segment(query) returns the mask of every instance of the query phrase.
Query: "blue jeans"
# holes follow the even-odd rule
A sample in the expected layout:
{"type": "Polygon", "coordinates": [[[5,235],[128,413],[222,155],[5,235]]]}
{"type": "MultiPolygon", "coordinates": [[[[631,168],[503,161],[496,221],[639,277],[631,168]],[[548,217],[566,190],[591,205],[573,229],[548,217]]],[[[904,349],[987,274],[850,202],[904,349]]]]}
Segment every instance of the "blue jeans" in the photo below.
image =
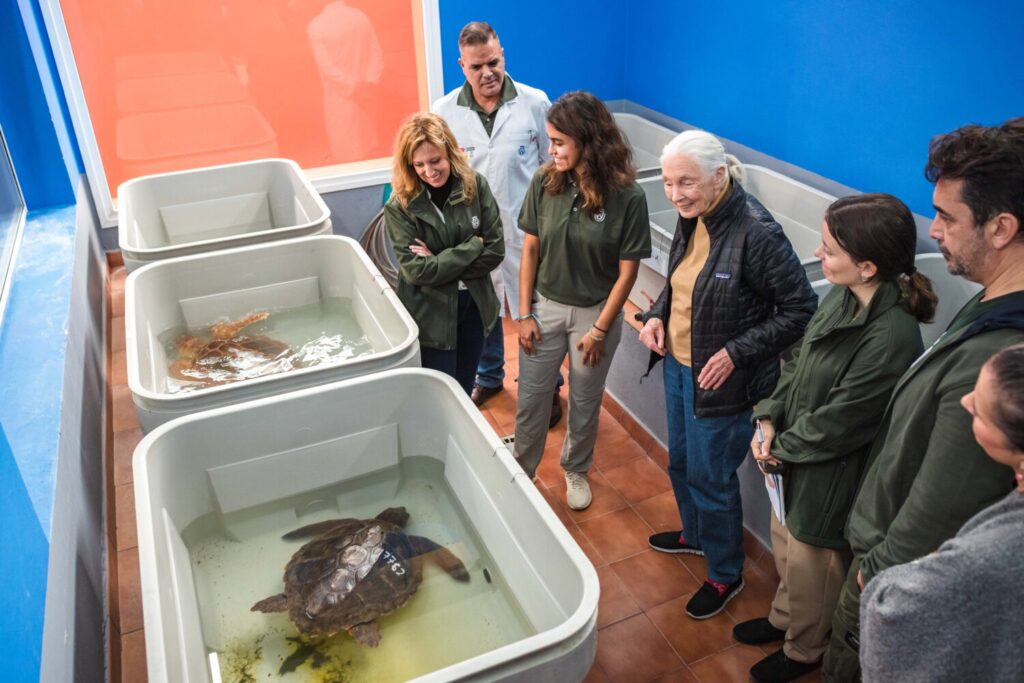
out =
{"type": "Polygon", "coordinates": [[[467,393],[471,393],[476,371],[484,341],[484,328],[478,308],[467,289],[459,291],[457,327],[457,336],[455,349],[447,350],[425,347],[421,347],[420,351],[422,367],[436,370],[454,377],[467,393]]]}
{"type": "MultiPolygon", "coordinates": [[[[504,333],[500,318],[498,323],[485,340],[476,373],[476,383],[483,387],[492,388],[501,387],[505,376],[504,367],[504,333]]],[[[564,377],[559,373],[556,388],[564,384],[564,377]]]]}
{"type": "Polygon", "coordinates": [[[500,318],[498,323],[484,341],[479,363],[476,372],[476,383],[486,388],[496,388],[502,386],[504,377],[504,333],[500,318]]]}
{"type": "Polygon", "coordinates": [[[740,577],[744,559],[742,543],[742,512],[739,482],[736,471],[746,457],[754,429],[751,420],[752,410],[748,409],[736,415],[717,417],[695,417],[694,412],[694,378],[691,368],[681,364],[668,354],[665,359],[664,375],[669,439],[669,473],[683,525],[683,535],[687,543],[704,551],[709,580],[729,585],[740,577]]]}

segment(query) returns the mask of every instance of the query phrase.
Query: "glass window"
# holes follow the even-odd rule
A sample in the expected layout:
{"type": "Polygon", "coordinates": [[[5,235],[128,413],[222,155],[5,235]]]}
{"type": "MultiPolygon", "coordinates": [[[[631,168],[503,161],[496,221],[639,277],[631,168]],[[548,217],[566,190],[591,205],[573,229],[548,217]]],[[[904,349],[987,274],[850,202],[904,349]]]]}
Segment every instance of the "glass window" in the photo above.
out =
{"type": "Polygon", "coordinates": [[[25,220],[26,208],[8,151],[2,129],[0,129],[0,321],[2,319],[7,297],[11,273],[13,269],[14,254],[25,220]]]}
{"type": "Polygon", "coordinates": [[[62,72],[70,103],[83,103],[86,117],[76,114],[76,128],[95,193],[98,179],[111,197],[120,183],[141,175],[277,156],[295,159],[313,178],[331,178],[348,173],[387,168],[394,131],[406,115],[429,107],[423,6],[431,7],[430,25],[436,24],[437,0],[217,0],[198,2],[167,2],[147,0],[50,0],[51,11],[62,19],[66,33],[56,30],[57,44],[65,34],[75,73],[62,72]]]}

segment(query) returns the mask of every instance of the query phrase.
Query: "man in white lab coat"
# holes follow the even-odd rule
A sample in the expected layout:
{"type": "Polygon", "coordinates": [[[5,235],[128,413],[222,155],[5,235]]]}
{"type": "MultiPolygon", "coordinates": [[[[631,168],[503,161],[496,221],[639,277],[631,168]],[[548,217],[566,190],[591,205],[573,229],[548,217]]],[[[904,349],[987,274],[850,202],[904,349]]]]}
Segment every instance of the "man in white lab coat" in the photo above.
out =
{"type": "MultiPolygon", "coordinates": [[[[460,64],[467,81],[433,103],[432,110],[447,121],[473,168],[486,178],[499,205],[505,240],[505,258],[501,266],[491,273],[504,315],[506,298],[511,311],[518,312],[518,281],[522,247],[522,234],[518,227],[518,215],[533,174],[549,157],[545,115],[551,103],[543,91],[513,81],[505,72],[504,51],[493,28],[485,22],[470,22],[459,34],[460,64]]],[[[476,381],[471,395],[475,404],[480,405],[488,398],[501,391],[504,374],[504,341],[500,324],[487,338],[478,368],[476,381]]],[[[551,425],[555,425],[562,415],[556,386],[551,425]]]]}

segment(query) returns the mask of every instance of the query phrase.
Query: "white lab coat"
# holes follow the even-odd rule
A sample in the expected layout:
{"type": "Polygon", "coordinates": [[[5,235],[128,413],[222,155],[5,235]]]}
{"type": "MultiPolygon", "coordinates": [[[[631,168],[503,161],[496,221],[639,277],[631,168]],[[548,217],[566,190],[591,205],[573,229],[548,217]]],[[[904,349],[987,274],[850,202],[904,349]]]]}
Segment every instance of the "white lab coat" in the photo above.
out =
{"type": "Polygon", "coordinates": [[[504,315],[506,297],[513,313],[518,315],[519,269],[521,260],[523,236],[518,227],[518,215],[532,177],[539,166],[548,160],[548,140],[545,114],[551,103],[543,91],[514,81],[518,96],[501,105],[496,114],[491,136],[487,135],[478,113],[467,106],[459,106],[457,102],[462,86],[453,90],[433,103],[431,110],[445,119],[468,158],[472,167],[487,179],[499,207],[505,242],[505,257],[501,265],[492,272],[492,280],[504,315]]]}

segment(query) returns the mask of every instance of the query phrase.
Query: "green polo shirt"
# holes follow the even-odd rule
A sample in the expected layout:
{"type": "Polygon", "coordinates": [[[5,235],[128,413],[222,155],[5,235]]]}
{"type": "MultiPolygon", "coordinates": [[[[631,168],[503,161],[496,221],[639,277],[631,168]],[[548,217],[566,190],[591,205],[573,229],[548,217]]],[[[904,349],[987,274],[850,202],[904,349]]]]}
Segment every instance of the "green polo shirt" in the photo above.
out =
{"type": "Polygon", "coordinates": [[[457,99],[457,105],[466,106],[478,113],[481,122],[490,138],[497,112],[504,103],[517,97],[518,93],[511,78],[506,74],[503,79],[503,83],[499,101],[497,105],[492,112],[488,113],[476,102],[470,84],[466,81],[457,99]]]}
{"type": "Polygon", "coordinates": [[[594,306],[606,299],[619,276],[619,260],[639,260],[651,256],[650,222],[644,193],[637,183],[615,192],[606,199],[604,207],[589,216],[583,207],[583,196],[575,183],[568,184],[563,192],[557,195],[548,194],[544,189],[544,173],[542,167],[533,176],[518,219],[520,229],[541,239],[536,288],[545,297],[567,305],[586,307],[594,306]]]}

